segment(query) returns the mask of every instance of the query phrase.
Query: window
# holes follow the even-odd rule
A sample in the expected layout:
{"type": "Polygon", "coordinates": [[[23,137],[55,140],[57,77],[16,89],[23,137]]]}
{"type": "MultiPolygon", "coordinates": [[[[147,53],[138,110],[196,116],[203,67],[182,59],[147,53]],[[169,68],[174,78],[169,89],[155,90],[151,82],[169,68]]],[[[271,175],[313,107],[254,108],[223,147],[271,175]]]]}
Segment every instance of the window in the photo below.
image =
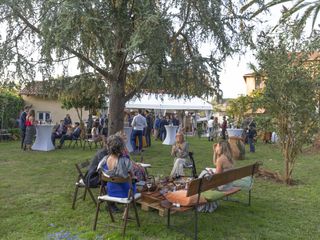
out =
{"type": "Polygon", "coordinates": [[[49,112],[38,112],[38,120],[45,121],[49,121],[51,118],[51,113],[49,112]]]}

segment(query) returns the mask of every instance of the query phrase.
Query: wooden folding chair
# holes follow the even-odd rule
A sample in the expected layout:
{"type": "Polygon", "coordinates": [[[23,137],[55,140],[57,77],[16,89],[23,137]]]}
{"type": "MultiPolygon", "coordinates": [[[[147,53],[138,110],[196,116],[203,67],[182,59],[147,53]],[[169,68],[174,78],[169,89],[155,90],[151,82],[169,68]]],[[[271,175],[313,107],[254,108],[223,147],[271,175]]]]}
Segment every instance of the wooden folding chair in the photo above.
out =
{"type": "Polygon", "coordinates": [[[92,144],[95,144],[95,148],[98,148],[99,145],[102,149],[104,140],[102,137],[100,141],[95,141],[91,138],[90,138],[87,136],[83,141],[83,150],[85,150],[86,145],[88,145],[90,150],[92,149],[92,144]]]}
{"type": "Polygon", "coordinates": [[[189,169],[191,169],[192,173],[192,177],[195,178],[199,177],[197,175],[195,162],[193,156],[193,152],[189,152],[189,154],[190,164],[186,166],[184,166],[184,168],[189,169]]]}
{"type": "Polygon", "coordinates": [[[82,141],[81,137],[77,137],[79,138],[69,140],[70,142],[68,146],[70,149],[71,147],[75,148],[75,147],[80,145],[81,148],[82,146],[82,141]]]}
{"type": "Polygon", "coordinates": [[[101,183],[100,189],[100,193],[98,197],[98,201],[95,218],[94,221],[93,230],[96,230],[96,227],[101,203],[106,202],[107,202],[108,206],[108,211],[111,218],[112,222],[116,222],[115,221],[111,208],[110,203],[116,203],[123,204],[125,205],[123,221],[123,227],[122,225],[123,230],[122,233],[124,237],[128,219],[129,208],[131,204],[132,205],[134,209],[136,222],[137,222],[137,226],[140,227],[140,223],[136,205],[136,199],[140,198],[142,194],[138,193],[134,194],[133,191],[132,184],[132,180],[130,176],[128,178],[110,177],[106,175],[102,172],[100,175],[101,183]],[[128,193],[128,197],[123,198],[113,197],[108,195],[106,187],[108,182],[119,183],[129,183],[130,188],[128,193]]]}
{"type": "Polygon", "coordinates": [[[90,164],[89,160],[86,161],[78,164],[75,164],[76,170],[77,168],[78,176],[75,185],[75,189],[72,206],[72,209],[75,209],[75,205],[77,200],[81,198],[80,196],[78,199],[78,194],[79,188],[84,188],[83,200],[85,200],[87,192],[88,192],[91,198],[95,205],[97,205],[96,199],[95,198],[91,190],[87,185],[85,181],[85,177],[83,171],[84,169],[85,171],[90,164]]]}

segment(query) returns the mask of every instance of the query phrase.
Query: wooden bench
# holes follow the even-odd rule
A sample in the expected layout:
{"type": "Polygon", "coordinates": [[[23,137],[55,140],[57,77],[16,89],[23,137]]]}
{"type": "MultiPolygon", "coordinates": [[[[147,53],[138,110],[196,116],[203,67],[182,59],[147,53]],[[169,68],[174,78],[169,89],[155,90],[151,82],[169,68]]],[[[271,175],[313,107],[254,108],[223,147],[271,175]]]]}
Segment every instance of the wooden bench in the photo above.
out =
{"type": "MultiPolygon", "coordinates": [[[[253,176],[258,170],[260,163],[255,163],[250,165],[229,170],[225,172],[208,176],[201,178],[196,179],[191,181],[188,188],[186,196],[187,197],[193,196],[198,194],[196,203],[192,204],[191,206],[185,207],[176,207],[171,203],[167,200],[161,201],[161,206],[168,209],[167,220],[167,226],[170,227],[170,211],[180,212],[184,212],[190,210],[194,210],[194,239],[197,239],[198,229],[198,213],[197,209],[199,205],[200,195],[208,195],[208,193],[212,195],[208,201],[214,201],[225,198],[240,191],[242,187],[233,187],[225,191],[220,191],[212,190],[224,185],[249,176],[253,179],[253,176]]],[[[249,206],[251,203],[251,185],[248,189],[249,197],[249,206]]]]}

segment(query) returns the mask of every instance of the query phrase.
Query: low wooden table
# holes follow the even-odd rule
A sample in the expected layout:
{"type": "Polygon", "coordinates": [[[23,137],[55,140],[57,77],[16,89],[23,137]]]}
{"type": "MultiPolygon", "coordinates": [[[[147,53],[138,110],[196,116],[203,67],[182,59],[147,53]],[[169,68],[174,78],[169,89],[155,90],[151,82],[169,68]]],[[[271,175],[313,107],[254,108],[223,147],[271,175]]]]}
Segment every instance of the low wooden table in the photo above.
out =
{"type": "Polygon", "coordinates": [[[161,201],[165,200],[165,196],[161,195],[159,191],[155,191],[157,192],[149,192],[151,193],[146,192],[142,192],[141,195],[141,197],[138,201],[137,199],[137,203],[141,204],[141,209],[145,211],[149,211],[152,209],[158,210],[159,216],[166,216],[167,212],[167,209],[163,207],[161,207],[161,201]]]}
{"type": "MultiPolygon", "coordinates": [[[[141,209],[145,211],[149,211],[152,209],[158,210],[159,216],[166,216],[168,211],[168,208],[161,206],[161,202],[165,201],[166,199],[160,192],[159,188],[155,187],[156,190],[151,192],[141,192],[141,198],[135,202],[141,204],[141,209]]],[[[164,184],[165,185],[161,186],[172,190],[175,184],[171,181],[164,184]]],[[[180,179],[173,182],[184,182],[188,179],[191,179],[187,177],[184,177],[180,179]]],[[[172,213],[176,212],[172,207],[170,212],[172,215],[172,213]]],[[[180,185],[180,189],[184,188],[184,185],[180,185]]]]}

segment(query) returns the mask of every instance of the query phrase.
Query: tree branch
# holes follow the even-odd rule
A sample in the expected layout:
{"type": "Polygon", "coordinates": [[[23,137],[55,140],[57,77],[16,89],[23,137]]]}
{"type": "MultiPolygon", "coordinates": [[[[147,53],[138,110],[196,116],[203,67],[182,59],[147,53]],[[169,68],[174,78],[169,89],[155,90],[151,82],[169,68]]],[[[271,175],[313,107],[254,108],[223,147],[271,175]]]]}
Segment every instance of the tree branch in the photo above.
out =
{"type": "MultiPolygon", "coordinates": [[[[98,66],[93,62],[82,54],[67,46],[62,45],[61,47],[68,52],[74,55],[79,59],[85,62],[86,63],[98,72],[110,80],[111,76],[109,73],[98,66]]],[[[12,9],[23,22],[33,31],[41,36],[42,36],[42,34],[40,30],[26,19],[20,12],[15,9],[15,7],[11,6],[12,9]]]]}
{"type": "Polygon", "coordinates": [[[191,7],[191,5],[190,0],[188,3],[186,17],[183,23],[176,33],[172,36],[171,40],[172,42],[176,40],[176,39],[180,34],[183,30],[187,24],[188,18],[189,20],[189,15],[191,7]]]}
{"type": "Polygon", "coordinates": [[[125,97],[125,102],[129,101],[137,92],[137,90],[141,88],[146,81],[147,81],[150,69],[153,65],[154,64],[150,64],[150,65],[145,74],[141,80],[139,82],[125,97]]]}

